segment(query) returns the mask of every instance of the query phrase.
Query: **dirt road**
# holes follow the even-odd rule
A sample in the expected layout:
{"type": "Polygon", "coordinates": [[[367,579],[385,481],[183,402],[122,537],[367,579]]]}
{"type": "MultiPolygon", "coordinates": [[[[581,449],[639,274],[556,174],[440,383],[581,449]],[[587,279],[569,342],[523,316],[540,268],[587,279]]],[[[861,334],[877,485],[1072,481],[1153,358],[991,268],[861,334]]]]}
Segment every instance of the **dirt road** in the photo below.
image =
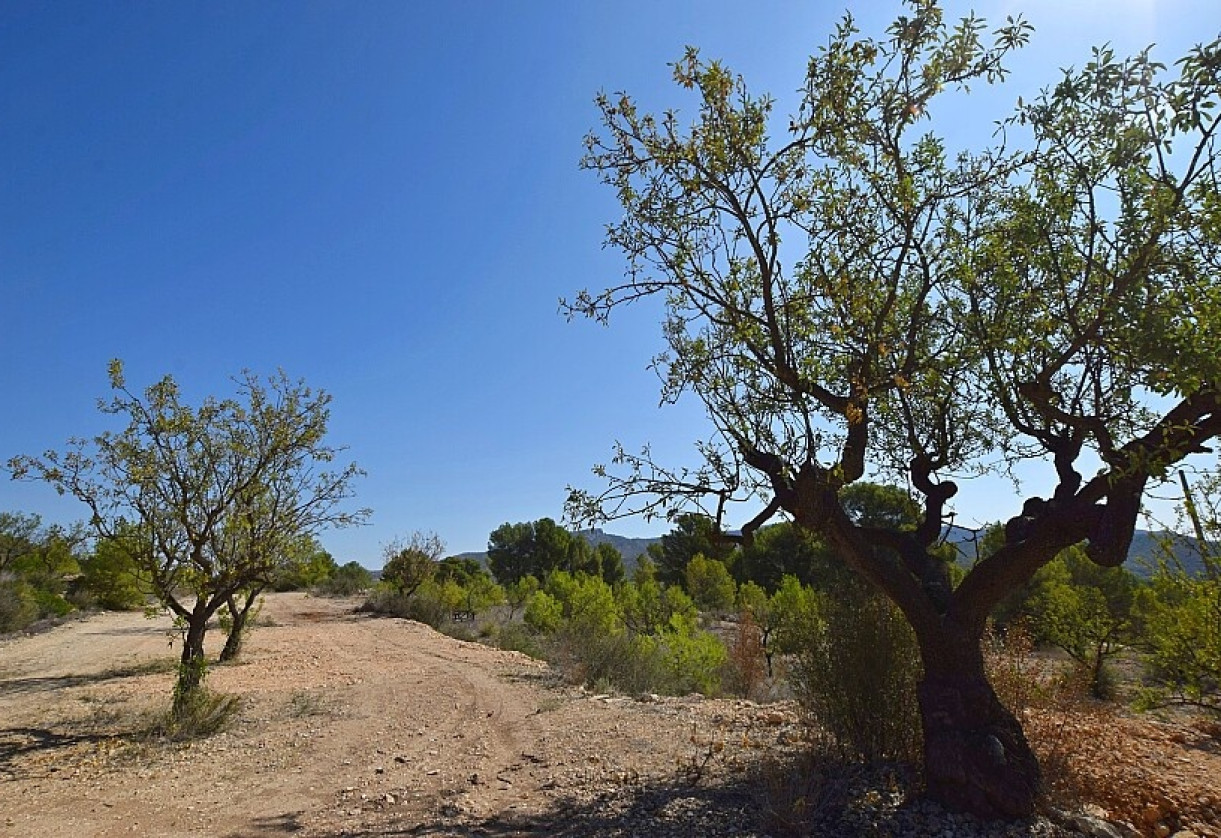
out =
{"type": "MultiPolygon", "coordinates": [[[[647,783],[674,786],[666,799],[680,808],[713,804],[689,781],[743,770],[746,755],[794,741],[795,719],[785,708],[760,708],[746,702],[675,699],[648,701],[589,695],[557,683],[542,664],[520,655],[448,638],[416,623],[352,614],[352,603],[284,593],[270,597],[240,664],[214,668],[207,682],[212,689],[244,697],[229,731],[192,744],[166,744],[140,735],[169,701],[176,649],[167,645],[169,622],[130,614],[104,614],[0,645],[0,834],[16,836],[166,836],[331,835],[584,834],[602,799],[647,783]]],[[[738,809],[749,814],[751,800],[740,799],[738,809]]]]}

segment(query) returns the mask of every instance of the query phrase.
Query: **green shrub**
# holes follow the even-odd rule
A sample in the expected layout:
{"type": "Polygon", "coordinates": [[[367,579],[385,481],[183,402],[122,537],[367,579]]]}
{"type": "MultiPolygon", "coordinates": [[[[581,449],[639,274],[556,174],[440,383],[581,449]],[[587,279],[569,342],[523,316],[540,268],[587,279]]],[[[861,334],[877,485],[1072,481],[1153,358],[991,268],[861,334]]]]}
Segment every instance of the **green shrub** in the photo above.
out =
{"type": "Polygon", "coordinates": [[[853,590],[839,592],[838,598],[819,597],[819,620],[797,620],[790,641],[801,640],[792,670],[793,687],[805,711],[842,757],[867,761],[892,760],[917,761],[921,746],[917,687],[921,674],[918,649],[912,631],[897,609],[883,597],[853,590]]]}
{"type": "Polygon", "coordinates": [[[719,694],[728,656],[723,644],[712,634],[698,630],[696,609],[690,598],[677,587],[664,588],[651,578],[612,589],[601,576],[560,572],[551,573],[541,589],[530,596],[525,605],[523,634],[509,634],[510,639],[529,637],[535,646],[572,681],[630,693],[649,692],[680,694],[692,692],[719,694]]]}
{"type": "Polygon", "coordinates": [[[536,659],[545,659],[546,656],[538,635],[521,623],[508,623],[500,628],[495,637],[495,645],[501,649],[520,652],[536,659]]]}
{"type": "Polygon", "coordinates": [[[182,741],[207,737],[224,730],[232,721],[242,704],[241,697],[214,692],[200,687],[192,693],[189,699],[178,704],[177,708],[168,712],[154,724],[152,731],[154,735],[174,741],[182,741]]]}
{"type": "Polygon", "coordinates": [[[76,606],[57,591],[41,588],[19,579],[7,579],[0,582],[0,633],[19,631],[42,619],[62,617],[76,610],[76,606]]]}
{"type": "Polygon", "coordinates": [[[1038,639],[1056,646],[1066,652],[1073,660],[1081,676],[1088,682],[1091,694],[1098,699],[1112,699],[1116,681],[1107,662],[1126,648],[1134,637],[1133,604],[1138,587],[1136,577],[1124,568],[1103,568],[1093,563],[1078,546],[1064,551],[1035,574],[1033,590],[1024,608],[1032,618],[1031,626],[1038,634],[1038,639]]]}
{"type": "Polygon", "coordinates": [[[528,627],[541,634],[551,634],[558,631],[563,620],[563,608],[561,603],[547,592],[539,590],[530,595],[526,603],[523,620],[528,627]]]}
{"type": "Polygon", "coordinates": [[[1145,663],[1153,686],[1142,695],[1140,704],[1149,707],[1175,703],[1193,705],[1221,714],[1221,578],[1193,578],[1180,571],[1163,568],[1155,577],[1152,587],[1141,592],[1138,607],[1149,651],[1145,663]]]}
{"type": "Polygon", "coordinates": [[[38,618],[38,610],[33,600],[32,591],[28,585],[18,580],[0,580],[0,633],[19,631],[38,618]]]}
{"type": "Polygon", "coordinates": [[[774,637],[773,645],[776,652],[787,655],[794,655],[805,652],[814,638],[818,638],[825,629],[819,594],[812,588],[803,584],[794,576],[784,576],[780,586],[770,599],[765,614],[774,637]]]}
{"type": "Polygon", "coordinates": [[[665,632],[661,639],[662,654],[668,671],[668,681],[660,691],[676,694],[683,694],[695,692],[710,696],[720,695],[728,661],[728,652],[723,642],[715,635],[710,632],[699,630],[693,622],[681,617],[675,617],[670,631],[665,632]]]}
{"type": "Polygon", "coordinates": [[[533,594],[540,589],[540,582],[536,577],[528,575],[518,579],[504,588],[505,599],[509,607],[509,619],[512,620],[518,610],[523,608],[533,594]]]}
{"type": "Polygon", "coordinates": [[[139,610],[144,607],[151,593],[150,587],[138,578],[136,563],[130,553],[125,550],[121,541],[116,539],[103,539],[98,542],[92,555],[83,559],[81,563],[82,574],[77,587],[81,592],[91,595],[98,606],[104,609],[120,611],[139,610]]]}
{"type": "Polygon", "coordinates": [[[664,681],[665,665],[660,653],[646,642],[652,638],[634,637],[625,631],[609,634],[588,634],[567,625],[551,638],[548,651],[548,659],[562,670],[570,681],[596,687],[604,691],[611,688],[628,693],[651,691],[664,691],[658,687],[664,681]]]}
{"type": "Polygon", "coordinates": [[[328,578],[314,588],[315,593],[325,596],[355,596],[368,589],[373,585],[373,578],[371,573],[357,562],[353,561],[341,566],[328,578]]]}
{"type": "Polygon", "coordinates": [[[689,595],[678,585],[663,586],[654,575],[646,572],[638,575],[638,579],[630,584],[621,585],[615,592],[615,599],[624,623],[634,634],[658,635],[665,631],[675,615],[695,619],[698,615],[698,609],[689,595]]]}
{"type": "Polygon", "coordinates": [[[413,620],[426,624],[435,629],[440,629],[445,622],[450,619],[452,612],[432,588],[423,588],[410,595],[386,586],[379,586],[373,590],[361,609],[379,614],[413,620]]]}
{"type": "Polygon", "coordinates": [[[721,614],[732,608],[737,592],[736,585],[724,562],[706,557],[701,553],[697,553],[688,563],[685,573],[686,588],[697,607],[701,610],[721,614]]]}
{"type": "Polygon", "coordinates": [[[57,592],[35,588],[33,595],[39,618],[54,617],[62,617],[76,610],[74,605],[57,592]]]}

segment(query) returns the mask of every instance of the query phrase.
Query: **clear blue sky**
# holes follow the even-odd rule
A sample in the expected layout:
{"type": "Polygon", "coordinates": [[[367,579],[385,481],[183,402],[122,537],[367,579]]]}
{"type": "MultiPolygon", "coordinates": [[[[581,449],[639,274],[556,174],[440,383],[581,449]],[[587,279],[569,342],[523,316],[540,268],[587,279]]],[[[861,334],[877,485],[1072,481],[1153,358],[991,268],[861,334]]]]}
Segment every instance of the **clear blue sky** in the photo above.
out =
{"type": "MultiPolygon", "coordinates": [[[[617,217],[613,194],[577,166],[597,90],[628,90],[652,110],[685,103],[665,67],[690,43],[745,75],[753,90],[774,92],[786,112],[810,52],[825,40],[846,4],[871,34],[899,10],[890,2],[572,2],[118,2],[4,2],[0,13],[0,459],[54,448],[107,427],[94,402],[107,393],[106,362],[120,357],[135,388],[172,373],[191,398],[228,393],[228,377],[246,368],[265,374],[278,368],[334,395],[331,439],[367,470],[357,502],[375,510],[370,527],[326,534],[321,541],[339,558],[379,566],[379,545],[416,529],[437,531],[453,552],[484,549],[489,531],[504,522],[560,516],[566,484],[595,485],[588,466],[605,458],[613,439],[683,458],[703,427],[694,405],[658,410],[656,378],[645,367],[662,343],[656,310],[643,307],[603,327],[558,316],[557,298],[619,279],[624,261],[601,246],[603,224],[617,217]]],[[[1016,98],[1057,80],[1057,68],[1087,61],[1091,45],[1110,41],[1123,54],[1155,42],[1167,63],[1221,28],[1215,0],[1127,0],[1007,2],[949,3],[951,18],[973,8],[993,23],[1020,11],[1036,26],[1035,42],[1015,60],[1012,84],[971,98],[957,129],[983,136],[1016,98]]],[[[38,512],[50,523],[80,520],[85,508],[41,484],[0,480],[0,510],[38,512]]],[[[1009,517],[1013,503],[999,491],[962,492],[961,523],[1009,517]]],[[[662,526],[624,520],[607,528],[628,535],[658,534],[662,526]]]]}

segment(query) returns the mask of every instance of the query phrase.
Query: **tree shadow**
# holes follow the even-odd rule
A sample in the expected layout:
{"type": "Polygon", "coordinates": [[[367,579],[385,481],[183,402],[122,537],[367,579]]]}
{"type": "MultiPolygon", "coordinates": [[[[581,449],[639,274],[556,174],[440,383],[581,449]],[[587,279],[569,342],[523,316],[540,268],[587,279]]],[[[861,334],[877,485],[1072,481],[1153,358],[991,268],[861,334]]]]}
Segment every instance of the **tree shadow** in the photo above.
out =
{"type": "Polygon", "coordinates": [[[474,815],[464,804],[460,795],[442,792],[428,813],[397,821],[393,806],[361,813],[366,822],[339,824],[325,834],[353,838],[396,836],[403,838],[515,838],[550,836],[563,838],[648,836],[654,838],[741,838],[806,834],[859,834],[835,829],[836,812],[852,807],[865,787],[894,782],[893,767],[881,767],[876,773],[850,772],[852,782],[844,782],[843,764],[825,765],[815,774],[808,774],[812,756],[803,750],[781,754],[759,754],[742,762],[722,761],[722,756],[701,764],[685,766],[664,777],[616,783],[609,781],[598,790],[541,799],[533,794],[530,809],[508,808],[487,816],[474,815]]]}
{"type": "Polygon", "coordinates": [[[921,796],[917,775],[910,766],[891,763],[864,765],[806,753],[764,758],[737,771],[697,779],[680,774],[671,779],[619,786],[592,798],[560,798],[549,801],[541,810],[520,813],[510,809],[484,818],[471,816],[452,800],[442,804],[429,816],[409,822],[390,820],[370,823],[337,825],[328,835],[350,838],[543,838],[584,838],[591,835],[601,838],[759,838],[801,835],[978,835],[1039,836],[1067,834],[1042,817],[1000,824],[981,822],[968,815],[952,814],[921,796]]]}
{"type": "Polygon", "coordinates": [[[0,770],[11,770],[14,762],[27,754],[36,753],[43,754],[66,750],[76,746],[94,744],[101,742],[112,741],[122,736],[107,732],[87,732],[57,731],[50,728],[24,727],[0,728],[0,770]]]}
{"type": "Polygon", "coordinates": [[[219,838],[246,838],[250,836],[264,836],[287,835],[302,831],[305,827],[301,820],[304,812],[289,812],[271,816],[255,817],[248,826],[239,831],[227,833],[219,838]]]}
{"type": "Polygon", "coordinates": [[[95,685],[111,680],[172,672],[177,664],[176,658],[158,659],[122,665],[93,673],[50,676],[6,678],[0,679],[0,697],[26,695],[88,685],[95,685]]]}
{"type": "Polygon", "coordinates": [[[554,836],[558,838],[583,838],[587,836],[630,836],[647,835],[651,838],[706,836],[712,838],[735,836],[766,836],[778,834],[768,829],[761,815],[757,792],[744,782],[727,783],[703,787],[681,781],[609,793],[590,801],[560,800],[541,813],[502,813],[477,823],[456,825],[441,816],[402,832],[381,833],[426,838],[457,836],[464,838],[508,838],[520,836],[554,836]]]}
{"type": "Polygon", "coordinates": [[[108,637],[132,637],[155,636],[165,636],[168,630],[166,626],[149,624],[124,627],[117,627],[101,629],[85,629],[81,632],[91,636],[108,637]]]}
{"type": "Polygon", "coordinates": [[[686,838],[728,838],[732,836],[768,836],[777,833],[767,830],[757,794],[748,780],[742,780],[697,786],[681,781],[623,787],[591,799],[558,798],[540,811],[522,812],[507,810],[485,818],[472,817],[455,804],[444,804],[429,818],[408,823],[391,821],[374,825],[345,825],[325,834],[355,838],[398,836],[402,838],[522,838],[530,836],[561,838],[584,838],[588,836],[638,836],[686,838]]]}

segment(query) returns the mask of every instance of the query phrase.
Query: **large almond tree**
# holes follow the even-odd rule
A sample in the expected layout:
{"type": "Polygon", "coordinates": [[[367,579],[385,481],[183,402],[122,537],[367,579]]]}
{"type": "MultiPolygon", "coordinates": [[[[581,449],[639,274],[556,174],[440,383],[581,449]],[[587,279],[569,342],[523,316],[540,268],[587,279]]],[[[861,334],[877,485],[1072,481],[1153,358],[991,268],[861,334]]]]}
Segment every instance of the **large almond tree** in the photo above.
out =
{"type": "Polygon", "coordinates": [[[1025,43],[1031,27],[1012,19],[990,35],[975,17],[947,27],[934,0],[913,0],[882,37],[861,37],[848,17],[809,61],[800,107],[784,121],[725,67],[690,50],[673,66],[674,80],[694,98],[694,113],[645,114],[627,94],[598,96],[602,125],[588,137],[584,165],[617,191],[624,213],[608,230],[608,242],[628,256],[625,281],[566,302],[569,312],[605,320],[617,307],[648,297],[663,301],[666,350],[656,359],[667,401],[691,393],[704,404],[712,431],[698,442],[704,465],[681,471],[619,447],[599,493],[572,492],[569,515],[578,518],[705,508],[725,525],[739,500],[763,510],[740,528],[745,538],[777,514],[822,537],[849,567],[892,599],[913,626],[923,658],[922,707],[927,791],[936,799],[983,816],[1021,816],[1033,811],[1041,771],[1017,720],[999,703],[985,676],[979,641],[992,608],[1062,550],[1079,543],[1100,566],[1123,563],[1146,488],[1220,432],[1221,330],[1221,206],[1217,154],[1221,40],[1197,48],[1168,70],[1145,53],[1122,61],[1103,48],[1016,111],[988,148],[952,154],[936,120],[944,99],[1004,80],[1006,54],[1025,43]],[[1021,465],[1045,468],[1054,491],[1016,501],[1000,547],[954,587],[936,548],[965,479],[1021,465]],[[915,530],[856,523],[841,501],[843,487],[866,478],[906,484],[921,507],[915,530]]]}
{"type": "MultiPolygon", "coordinates": [[[[8,465],[15,478],[38,478],[86,503],[95,535],[122,547],[180,627],[183,644],[174,702],[175,714],[189,708],[203,682],[205,667],[204,641],[210,618],[253,589],[262,589],[302,539],[326,528],[361,523],[369,511],[345,509],[355,479],[363,473],[355,465],[335,463],[342,450],[326,443],[330,396],[279,374],[264,381],[250,372],[235,380],[237,393],[226,399],[206,398],[196,408],[184,402],[178,385],[169,375],[137,394],[127,387],[120,361],[110,364],[111,400],[98,403],[101,411],[125,421],[123,429],[72,441],[67,451],[12,458],[8,465]]],[[[251,606],[249,599],[233,613],[243,619],[251,606]]]]}

